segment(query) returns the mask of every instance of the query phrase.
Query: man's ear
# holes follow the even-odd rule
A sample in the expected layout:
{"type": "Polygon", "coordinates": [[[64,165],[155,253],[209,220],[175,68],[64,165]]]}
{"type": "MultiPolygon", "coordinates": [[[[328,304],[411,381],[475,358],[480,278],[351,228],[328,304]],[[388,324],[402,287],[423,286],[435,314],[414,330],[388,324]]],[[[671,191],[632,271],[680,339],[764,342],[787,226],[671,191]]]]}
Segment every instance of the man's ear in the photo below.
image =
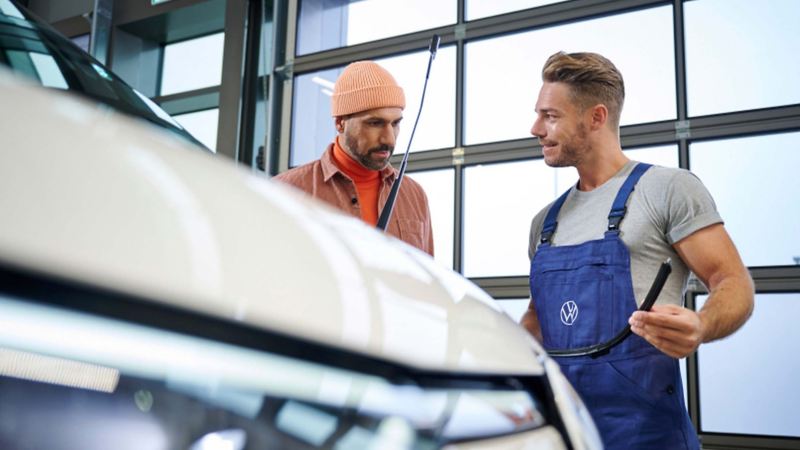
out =
{"type": "Polygon", "coordinates": [[[600,129],[605,126],[606,126],[608,118],[609,112],[607,107],[603,104],[596,104],[590,108],[591,119],[590,124],[591,129],[594,130],[600,129]]]}
{"type": "Polygon", "coordinates": [[[337,132],[339,133],[343,133],[344,131],[344,122],[346,118],[345,116],[339,116],[335,117],[335,127],[337,132]]]}

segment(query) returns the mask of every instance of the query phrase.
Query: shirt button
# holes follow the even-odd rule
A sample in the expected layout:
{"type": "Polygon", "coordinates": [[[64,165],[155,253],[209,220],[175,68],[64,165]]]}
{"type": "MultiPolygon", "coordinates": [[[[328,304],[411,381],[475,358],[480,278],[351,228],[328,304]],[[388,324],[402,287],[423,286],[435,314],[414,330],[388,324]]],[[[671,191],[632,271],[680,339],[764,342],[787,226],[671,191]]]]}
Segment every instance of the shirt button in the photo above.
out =
{"type": "Polygon", "coordinates": [[[666,392],[671,395],[673,394],[675,390],[673,386],[672,385],[668,385],[666,392]]]}

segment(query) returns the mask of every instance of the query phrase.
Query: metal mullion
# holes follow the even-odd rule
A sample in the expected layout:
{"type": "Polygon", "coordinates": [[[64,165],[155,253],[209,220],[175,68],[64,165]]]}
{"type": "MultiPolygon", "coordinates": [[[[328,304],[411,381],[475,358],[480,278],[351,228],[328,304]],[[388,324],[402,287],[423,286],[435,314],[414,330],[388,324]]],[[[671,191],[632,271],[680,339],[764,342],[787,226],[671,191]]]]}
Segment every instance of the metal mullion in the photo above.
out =
{"type": "MultiPolygon", "coordinates": [[[[686,359],[687,364],[686,369],[686,378],[687,392],[686,394],[688,402],[687,408],[690,416],[691,421],[698,435],[701,428],[700,418],[699,389],[699,369],[698,352],[696,351],[689,355],[686,359]]],[[[698,292],[686,292],[685,299],[686,308],[696,311],[696,303],[695,298],[698,292]]]]}
{"type": "Polygon", "coordinates": [[[463,237],[464,211],[464,169],[463,165],[459,164],[454,166],[454,222],[453,245],[453,270],[459,273],[463,274],[463,245],[464,241],[463,237]]]}
{"type": "Polygon", "coordinates": [[[248,1],[245,28],[244,69],[241,93],[242,98],[240,110],[238,162],[242,163],[251,168],[255,168],[254,141],[256,109],[258,104],[259,64],[262,43],[261,38],[263,23],[262,7],[266,6],[262,0],[248,1]]]}
{"type": "MultiPolygon", "coordinates": [[[[454,236],[453,247],[453,269],[463,275],[464,259],[464,208],[465,204],[464,191],[465,182],[463,160],[459,160],[454,166],[455,174],[454,236]]],[[[455,115],[454,139],[455,149],[461,149],[463,145],[465,80],[465,43],[463,38],[459,37],[456,42],[456,46],[455,115]]],[[[463,29],[465,20],[466,0],[458,0],[457,13],[457,20],[459,29],[463,29]]],[[[455,153],[451,150],[450,161],[452,165],[455,153]]],[[[442,159],[440,163],[444,164],[446,160],[442,159]]],[[[436,159],[430,162],[438,162],[436,159]]]]}
{"type": "Polygon", "coordinates": [[[682,121],[688,119],[687,104],[688,98],[686,81],[685,38],[683,16],[683,0],[674,0],[673,5],[674,48],[675,52],[675,70],[677,110],[678,121],[682,121]]]}
{"type": "Polygon", "coordinates": [[[276,68],[285,65],[289,42],[294,42],[291,33],[295,31],[290,32],[289,13],[286,2],[280,1],[273,2],[272,29],[273,51],[271,63],[272,73],[261,75],[268,78],[268,89],[265,93],[265,100],[268,105],[265,117],[267,123],[265,129],[264,144],[264,168],[267,175],[272,176],[278,173],[280,165],[282,147],[280,141],[282,134],[282,124],[288,121],[289,116],[284,114],[284,80],[276,68]]]}
{"type": "MultiPolygon", "coordinates": [[[[674,0],[673,5],[673,22],[674,32],[673,32],[675,56],[676,105],[677,111],[678,121],[684,122],[688,120],[688,98],[686,76],[686,53],[685,30],[683,16],[683,0],[674,0]]],[[[682,138],[678,140],[679,152],[679,167],[690,170],[689,142],[688,138],[682,138]]],[[[690,409],[693,415],[693,421],[695,421],[695,417],[699,418],[699,408],[693,411],[690,409]]],[[[687,365],[687,377],[690,372],[689,365],[687,365]]],[[[688,397],[691,404],[693,400],[690,394],[688,397]]],[[[692,368],[697,367],[693,363],[692,368]]],[[[695,389],[694,395],[698,395],[695,389]]],[[[697,397],[693,398],[696,402],[697,397]]],[[[695,423],[696,428],[699,425],[695,423]]]]}
{"type": "Polygon", "coordinates": [[[623,126],[620,131],[620,142],[623,149],[633,147],[672,144],[676,142],[676,134],[675,121],[670,120],[650,123],[623,126]]]}
{"type": "Polygon", "coordinates": [[[488,293],[494,298],[524,298],[529,297],[529,279],[525,276],[507,276],[505,277],[481,277],[471,278],[471,281],[476,284],[488,293]]]}
{"type": "MultiPolygon", "coordinates": [[[[281,56],[280,60],[276,59],[273,71],[273,84],[280,95],[280,102],[277,96],[270,99],[273,104],[272,114],[276,119],[273,124],[274,134],[271,142],[275,147],[273,151],[277,150],[277,165],[274,173],[285,171],[289,168],[290,157],[293,89],[293,78],[294,72],[293,68],[297,34],[298,1],[288,1],[287,7],[283,12],[285,19],[282,23],[285,25],[285,40],[282,52],[279,56],[277,52],[278,44],[276,40],[276,57],[281,56]]],[[[278,7],[279,2],[274,3],[276,14],[283,9],[278,7]]],[[[275,22],[275,33],[279,32],[279,24],[275,22]]]]}
{"type": "Polygon", "coordinates": [[[756,289],[758,290],[758,282],[774,284],[779,283],[789,283],[784,289],[795,289],[800,291],[800,266],[774,266],[770,267],[755,267],[749,268],[752,277],[757,283],[756,289]]]}
{"type": "Polygon", "coordinates": [[[788,438],[729,434],[703,433],[702,436],[703,449],[747,450],[757,449],[770,450],[781,450],[796,449],[800,447],[800,439],[796,438],[788,438]]]}
{"type": "Polygon", "coordinates": [[[220,86],[218,85],[213,86],[166,95],[152,97],[152,100],[157,103],[169,102],[179,100],[201,96],[209,94],[219,94],[220,86]]]}
{"type": "Polygon", "coordinates": [[[759,134],[766,134],[773,132],[791,131],[800,129],[800,105],[785,106],[705,116],[690,119],[691,125],[691,140],[720,138],[759,134]]]}
{"type": "Polygon", "coordinates": [[[691,170],[690,166],[689,151],[689,141],[685,139],[681,139],[678,143],[679,147],[679,167],[684,169],[691,170]]]}

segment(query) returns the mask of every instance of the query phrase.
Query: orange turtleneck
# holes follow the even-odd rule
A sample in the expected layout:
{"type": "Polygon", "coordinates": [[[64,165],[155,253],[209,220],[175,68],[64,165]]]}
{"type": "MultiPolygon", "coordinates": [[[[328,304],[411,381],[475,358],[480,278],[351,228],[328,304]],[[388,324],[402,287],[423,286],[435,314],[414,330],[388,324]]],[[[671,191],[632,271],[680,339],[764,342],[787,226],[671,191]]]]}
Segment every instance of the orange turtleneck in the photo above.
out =
{"type": "Polygon", "coordinates": [[[337,167],[355,183],[362,220],[372,225],[376,225],[378,220],[378,199],[380,184],[380,171],[372,170],[364,167],[350,156],[339,144],[338,137],[334,141],[334,145],[332,155],[333,160],[337,167]]]}

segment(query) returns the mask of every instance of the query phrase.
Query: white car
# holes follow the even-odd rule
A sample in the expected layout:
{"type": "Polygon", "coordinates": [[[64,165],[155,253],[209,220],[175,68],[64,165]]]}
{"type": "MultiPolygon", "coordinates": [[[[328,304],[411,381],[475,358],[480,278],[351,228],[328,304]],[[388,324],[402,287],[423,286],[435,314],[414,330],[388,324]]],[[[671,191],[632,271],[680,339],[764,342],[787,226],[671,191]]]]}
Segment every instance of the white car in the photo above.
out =
{"type": "MultiPolygon", "coordinates": [[[[554,361],[478,287],[421,252],[309,198],[199,149],[193,142],[103,104],[65,91],[34,85],[0,64],[0,429],[0,449],[309,449],[597,449],[602,447],[591,418],[554,361]]],[[[122,83],[106,72],[108,82],[122,83]]]]}

